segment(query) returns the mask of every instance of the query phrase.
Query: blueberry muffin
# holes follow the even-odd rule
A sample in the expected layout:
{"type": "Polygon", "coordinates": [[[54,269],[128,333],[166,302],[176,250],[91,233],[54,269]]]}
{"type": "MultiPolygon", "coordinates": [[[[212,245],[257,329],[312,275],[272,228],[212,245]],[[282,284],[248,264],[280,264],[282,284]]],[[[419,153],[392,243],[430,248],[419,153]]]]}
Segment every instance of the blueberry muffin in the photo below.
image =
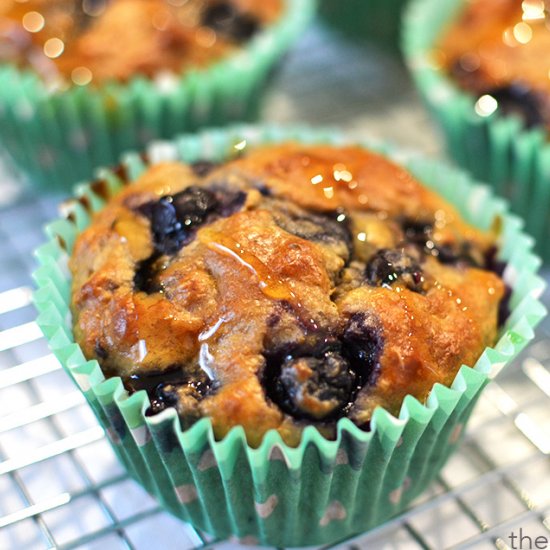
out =
{"type": "Polygon", "coordinates": [[[550,133],[550,28],[549,3],[543,0],[475,0],[465,3],[465,8],[444,35],[437,48],[436,54],[438,61],[458,84],[462,88],[475,94],[479,99],[476,105],[477,113],[485,117],[498,109],[504,113],[514,113],[520,116],[527,127],[542,126],[550,133]]]}
{"type": "Polygon", "coordinates": [[[282,10],[282,0],[264,0],[257,2],[249,0],[104,0],[3,0],[0,10],[0,60],[36,70],[48,84],[62,86],[74,83],[81,85],[90,83],[99,84],[109,81],[125,82],[137,75],[152,77],[164,72],[179,73],[190,68],[205,66],[231,53],[263,27],[277,20],[282,10]]]}
{"type": "Polygon", "coordinates": [[[151,400],[150,416],[174,406],[185,428],[204,416],[211,419],[216,437],[221,438],[234,426],[243,426],[250,444],[256,446],[268,430],[277,430],[288,444],[296,445],[305,426],[314,425],[327,437],[334,437],[338,419],[345,417],[367,430],[374,409],[380,405],[396,415],[407,393],[424,402],[435,382],[450,385],[462,364],[472,365],[487,346],[494,345],[505,302],[506,288],[498,273],[494,232],[482,232],[466,224],[453,207],[423,186],[410,173],[380,155],[361,148],[287,143],[246,150],[227,163],[166,163],[155,165],[109,201],[77,239],[70,264],[73,277],[72,308],[75,338],[88,358],[98,360],[106,376],[121,376],[129,391],[147,390],[151,400]]]}

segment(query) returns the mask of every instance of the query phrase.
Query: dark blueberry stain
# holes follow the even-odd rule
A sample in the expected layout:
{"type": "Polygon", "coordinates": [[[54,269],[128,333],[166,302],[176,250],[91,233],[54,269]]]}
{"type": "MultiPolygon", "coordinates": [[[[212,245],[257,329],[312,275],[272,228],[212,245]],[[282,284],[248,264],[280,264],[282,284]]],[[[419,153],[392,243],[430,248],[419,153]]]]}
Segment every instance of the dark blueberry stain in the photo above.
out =
{"type": "Polygon", "coordinates": [[[178,403],[178,391],[177,393],[178,386],[170,383],[161,383],[155,387],[151,401],[151,406],[147,414],[156,414],[169,407],[176,407],[178,403]]]}
{"type": "Polygon", "coordinates": [[[135,272],[133,282],[135,290],[145,292],[149,294],[162,291],[162,287],[156,279],[158,272],[157,263],[161,256],[157,253],[153,253],[150,257],[136,264],[135,272]]]}
{"type": "Polygon", "coordinates": [[[259,29],[259,23],[257,19],[251,15],[240,11],[232,2],[222,0],[214,3],[206,7],[202,15],[202,24],[210,28],[227,39],[237,42],[242,42],[251,38],[259,29]]]}
{"type": "MultiPolygon", "coordinates": [[[[174,408],[178,413],[182,428],[187,429],[201,417],[197,406],[199,402],[213,392],[216,384],[197,366],[187,368],[182,365],[175,365],[165,370],[150,371],[133,375],[125,380],[125,384],[131,393],[144,389],[149,397],[151,405],[145,412],[146,416],[153,416],[169,408],[174,408]]],[[[166,430],[155,434],[155,441],[164,453],[171,452],[179,446],[179,440],[170,425],[166,430]]]]}
{"type": "Polygon", "coordinates": [[[208,214],[216,210],[221,204],[214,193],[205,189],[192,186],[177,194],[171,197],[171,203],[175,211],[176,217],[183,229],[188,228],[192,228],[203,224],[208,214]]]}
{"type": "Polygon", "coordinates": [[[268,398],[279,406],[282,410],[296,419],[305,419],[325,422],[334,421],[346,415],[360,389],[367,384],[374,384],[379,368],[379,360],[383,347],[383,339],[379,323],[373,314],[357,313],[351,317],[339,338],[318,335],[316,344],[287,345],[279,349],[264,354],[266,362],[264,369],[260,374],[260,379],[268,398]]]}
{"type": "Polygon", "coordinates": [[[151,396],[158,386],[164,384],[169,384],[180,385],[185,383],[187,377],[184,368],[180,365],[175,365],[163,370],[151,370],[138,374],[134,374],[126,379],[126,386],[133,392],[144,390],[151,396]]]}
{"type": "Polygon", "coordinates": [[[194,174],[200,177],[205,177],[213,171],[218,165],[217,163],[211,161],[205,160],[199,160],[189,165],[194,173],[194,174]]]}
{"type": "Polygon", "coordinates": [[[98,359],[103,360],[107,359],[109,355],[107,350],[98,342],[96,342],[94,348],[95,355],[96,355],[98,359]]]}
{"type": "Polygon", "coordinates": [[[125,382],[126,387],[132,392],[143,390],[147,392],[151,404],[146,412],[146,416],[151,416],[171,407],[176,408],[179,414],[182,426],[188,427],[199,418],[198,411],[193,409],[195,405],[215,390],[215,382],[209,379],[205,372],[197,367],[189,369],[179,365],[175,365],[163,371],[151,371],[130,376],[125,382]]]}
{"type": "Polygon", "coordinates": [[[404,235],[405,241],[418,246],[424,249],[427,247],[427,243],[431,240],[433,231],[433,224],[428,221],[414,220],[409,218],[405,218],[401,221],[401,225],[404,235]]]}
{"type": "Polygon", "coordinates": [[[357,373],[361,387],[367,384],[371,385],[374,384],[379,373],[379,360],[383,350],[384,342],[379,322],[374,314],[370,312],[357,312],[351,316],[343,333],[341,339],[344,352],[357,373]]]}
{"type": "Polygon", "coordinates": [[[278,225],[287,232],[303,239],[318,243],[333,245],[343,244],[347,251],[347,261],[351,259],[353,252],[353,237],[350,229],[349,218],[343,210],[337,210],[326,213],[322,212],[301,211],[301,210],[296,212],[283,211],[275,212],[275,219],[278,225]]]}
{"type": "Polygon", "coordinates": [[[263,197],[270,197],[272,196],[272,192],[271,188],[264,184],[258,184],[257,183],[256,188],[260,193],[263,197]]]}
{"type": "MultiPolygon", "coordinates": [[[[485,269],[493,272],[502,278],[506,267],[506,263],[498,258],[498,250],[496,246],[492,246],[485,254],[485,269]]],[[[512,288],[504,281],[505,287],[504,294],[499,304],[498,315],[498,326],[502,327],[510,315],[511,312],[510,307],[510,301],[512,294],[512,288]]]]}
{"type": "Polygon", "coordinates": [[[420,293],[423,291],[423,273],[418,261],[402,249],[380,249],[368,262],[365,269],[365,274],[368,284],[375,286],[390,286],[395,283],[401,284],[412,291],[420,293]]]}
{"type": "Polygon", "coordinates": [[[464,242],[456,245],[445,244],[436,246],[432,249],[431,253],[438,259],[440,263],[447,265],[459,265],[473,267],[481,267],[480,263],[476,258],[476,252],[470,242],[464,242]]]}
{"type": "Polygon", "coordinates": [[[415,220],[408,218],[401,219],[401,225],[404,236],[404,243],[408,245],[414,245],[422,254],[432,256],[438,259],[440,263],[448,265],[481,267],[480,256],[476,251],[473,245],[469,241],[453,244],[436,244],[433,240],[433,224],[429,221],[415,220]]]}
{"type": "Polygon", "coordinates": [[[201,400],[209,394],[213,387],[212,382],[206,377],[200,377],[197,379],[189,379],[184,383],[178,384],[163,382],[155,387],[151,397],[151,406],[147,414],[156,414],[169,407],[177,407],[179,400],[179,395],[178,391],[183,387],[191,398],[197,401],[201,400]]]}
{"type": "Polygon", "coordinates": [[[519,116],[523,121],[528,129],[537,126],[542,125],[546,122],[544,118],[542,101],[536,93],[524,85],[517,83],[513,83],[509,85],[489,90],[486,93],[497,99],[499,111],[505,114],[514,114],[519,116]]]}
{"type": "MultiPolygon", "coordinates": [[[[492,246],[488,251],[483,254],[475,248],[473,244],[467,241],[460,243],[435,245],[432,240],[433,226],[428,222],[406,219],[401,220],[401,225],[406,243],[415,245],[426,254],[436,257],[440,263],[445,265],[474,267],[488,270],[493,272],[502,278],[506,265],[502,260],[498,259],[498,250],[496,246],[492,246]]],[[[509,305],[512,289],[505,283],[505,293],[499,304],[498,325],[502,326],[510,314],[509,305]]]]}
{"type": "Polygon", "coordinates": [[[283,399],[279,402],[287,412],[306,418],[327,420],[338,414],[349,402],[352,389],[355,383],[355,373],[350,369],[347,361],[336,351],[327,351],[320,357],[303,357],[295,358],[291,356],[286,357],[282,364],[278,382],[279,390],[283,399]]]}
{"type": "Polygon", "coordinates": [[[220,206],[218,212],[219,216],[223,217],[227,217],[240,210],[244,204],[246,200],[247,194],[242,191],[231,192],[233,193],[222,192],[223,197],[220,201],[220,206]]]}
{"type": "Polygon", "coordinates": [[[273,328],[278,325],[281,320],[281,313],[279,312],[275,312],[271,314],[268,316],[266,323],[269,328],[273,328]]]}
{"type": "Polygon", "coordinates": [[[174,254],[192,239],[195,230],[204,223],[209,214],[215,211],[219,204],[218,198],[211,191],[192,186],[175,195],[165,196],[156,202],[148,203],[140,207],[140,212],[150,219],[154,245],[157,253],[170,255],[174,254]]]}
{"type": "MultiPolygon", "coordinates": [[[[165,196],[156,201],[147,203],[139,207],[138,212],[150,220],[155,252],[142,266],[138,266],[138,271],[141,267],[147,268],[152,266],[159,255],[174,255],[194,238],[197,229],[203,224],[212,222],[219,217],[226,217],[240,209],[245,201],[247,195],[243,192],[216,192],[196,186],[191,186],[176,194],[165,196]]],[[[140,274],[137,279],[143,278],[140,274]]]]}

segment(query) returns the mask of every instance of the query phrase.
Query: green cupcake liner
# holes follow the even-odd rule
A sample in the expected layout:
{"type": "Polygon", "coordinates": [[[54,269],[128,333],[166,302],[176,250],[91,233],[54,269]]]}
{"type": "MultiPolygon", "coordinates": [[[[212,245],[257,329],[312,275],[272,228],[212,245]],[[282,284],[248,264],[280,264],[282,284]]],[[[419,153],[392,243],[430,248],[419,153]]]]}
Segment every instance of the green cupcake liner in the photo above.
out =
{"type": "Polygon", "coordinates": [[[401,13],[408,0],[320,0],[319,12],[323,21],[344,36],[360,42],[370,42],[394,53],[399,53],[399,41],[401,18],[401,13]]]}
{"type": "Polygon", "coordinates": [[[205,69],[192,70],[163,82],[137,77],[127,84],[113,83],[97,89],[74,86],[63,92],[49,92],[39,77],[30,71],[22,71],[11,65],[0,65],[0,146],[7,151],[21,171],[29,175],[30,182],[47,190],[66,189],[76,181],[91,179],[95,166],[115,164],[123,152],[142,148],[152,139],[166,139],[185,131],[192,131],[200,127],[254,119],[265,87],[273,70],[295,39],[299,37],[315,11],[315,0],[284,0],[282,17],[254,37],[237,52],[205,69]]]}
{"type": "Polygon", "coordinates": [[[49,342],[49,346],[86,397],[128,472],[172,514],[217,537],[235,536],[244,541],[276,546],[300,546],[331,543],[375,526],[404,510],[437,474],[456,445],[483,387],[533,338],[533,330],[546,311],[538,299],[545,284],[536,274],[541,261],[530,252],[534,241],[522,232],[522,221],[508,213],[505,202],[492,196],[488,189],[471,181],[469,177],[438,163],[401,155],[384,146],[362,143],[405,164],[419,179],[456,205],[469,222],[487,229],[497,215],[502,221],[500,256],[507,264],[504,277],[512,288],[511,313],[494,348],[487,348],[473,367],[462,366],[450,388],[436,383],[425,404],[407,395],[397,418],[380,407],[374,412],[371,432],[360,431],[348,418],[339,421],[336,441],[327,440],[313,427],[307,428],[297,449],[285,445],[276,431],[269,432],[258,449],[248,447],[243,428],[235,427],[222,441],[215,440],[210,419],[203,419],[182,433],[175,409],[168,409],[153,417],[144,415],[150,403],[144,390],[129,396],[118,377],[106,380],[96,360],[87,361],[73,338],[69,305],[71,278],[66,264],[76,237],[89,223],[92,212],[101,209],[107,197],[138,177],[148,163],[178,159],[190,162],[200,159],[220,160],[226,158],[234,144],[244,139],[250,144],[275,142],[292,139],[304,142],[342,144],[345,138],[331,130],[287,129],[243,126],[182,136],[174,141],[152,144],[145,157],[135,154],[126,155],[122,170],[101,170],[98,182],[77,188],[78,199],[65,205],[66,217],[47,225],[50,240],[36,251],[40,266],[33,275],[38,287],[35,296],[39,324],[49,342]]]}
{"type": "Polygon", "coordinates": [[[431,51],[447,26],[466,4],[465,0],[413,0],[405,12],[403,22],[402,47],[404,56],[420,93],[429,110],[442,128],[449,154],[460,165],[466,168],[479,178],[489,183],[495,191],[510,200],[512,210],[526,219],[526,230],[536,239],[537,251],[545,261],[550,261],[550,145],[543,129],[525,129],[520,119],[512,115],[501,115],[498,111],[486,117],[478,115],[475,110],[476,97],[463,91],[434,63],[431,51]]]}

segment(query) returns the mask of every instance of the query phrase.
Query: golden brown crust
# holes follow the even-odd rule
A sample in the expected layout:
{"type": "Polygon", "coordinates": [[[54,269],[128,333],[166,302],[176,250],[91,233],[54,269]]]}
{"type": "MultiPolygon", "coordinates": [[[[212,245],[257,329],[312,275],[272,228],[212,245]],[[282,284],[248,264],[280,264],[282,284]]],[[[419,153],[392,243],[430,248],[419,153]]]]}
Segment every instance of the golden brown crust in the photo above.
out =
{"type": "Polygon", "coordinates": [[[161,382],[158,371],[186,373],[188,382],[176,388],[184,426],[201,416],[211,417],[217,437],[222,437],[235,425],[243,425],[250,443],[257,446],[268,429],[277,429],[289,444],[296,444],[305,425],[314,424],[326,435],[333,436],[336,418],[344,414],[363,427],[378,404],[396,414],[407,392],[424,401],[435,381],[450,384],[462,363],[472,365],[485,347],[496,341],[498,306],[505,288],[497,274],[468,264],[482,262],[493,246],[493,237],[465,224],[453,207],[419,184],[409,173],[380,156],[356,147],[307,146],[284,144],[253,150],[200,178],[190,167],[177,163],[156,165],[111,200],[76,241],[71,264],[73,279],[72,305],[75,336],[88,358],[97,357],[107,374],[119,374],[135,389],[149,377],[161,382]],[[198,225],[189,239],[174,254],[161,254],[155,261],[152,289],[136,289],[136,270],[161,244],[151,238],[151,204],[168,195],[177,197],[194,189],[206,190],[219,198],[239,196],[241,200],[221,207],[198,225]],[[396,279],[383,280],[386,261],[395,261],[396,279]],[[421,238],[428,239],[428,248],[419,244],[418,226],[434,224],[421,238]],[[193,385],[198,379],[212,386],[201,394],[193,385]],[[322,186],[334,188],[328,197],[322,186]],[[453,249],[457,257],[443,259],[453,249]],[[356,374],[369,363],[364,375],[356,374]],[[336,385],[327,389],[328,378],[336,385]]]}
{"type": "Polygon", "coordinates": [[[238,48],[241,42],[251,37],[251,26],[259,28],[273,22],[279,17],[282,7],[281,0],[254,2],[247,0],[233,0],[229,3],[221,0],[189,0],[181,5],[155,0],[107,0],[90,3],[91,8],[86,12],[81,1],[69,0],[28,0],[22,4],[16,0],[3,0],[0,10],[0,37],[4,43],[0,51],[0,58],[31,66],[48,81],[57,81],[61,75],[69,82],[84,84],[91,81],[97,84],[112,80],[126,81],[137,75],[152,77],[163,72],[178,73],[194,67],[202,67],[219,59],[238,48]],[[244,22],[233,26],[230,32],[219,31],[204,18],[210,6],[232,5],[244,22]],[[47,41],[53,39],[60,42],[50,44],[50,52],[57,54],[61,42],[63,51],[58,55],[48,55],[47,41]]]}

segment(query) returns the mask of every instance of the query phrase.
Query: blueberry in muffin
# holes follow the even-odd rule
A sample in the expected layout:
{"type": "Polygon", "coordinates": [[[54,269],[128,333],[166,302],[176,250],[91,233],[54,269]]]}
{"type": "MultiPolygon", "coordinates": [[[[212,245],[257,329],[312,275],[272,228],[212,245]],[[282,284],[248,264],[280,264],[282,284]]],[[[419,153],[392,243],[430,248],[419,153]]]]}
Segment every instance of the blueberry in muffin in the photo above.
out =
{"type": "Polygon", "coordinates": [[[222,164],[202,162],[191,165],[175,162],[155,165],[110,200],[77,239],[71,261],[74,335],[87,357],[98,360],[106,376],[121,376],[129,391],[147,390],[151,403],[148,414],[155,415],[170,407],[176,409],[185,428],[204,417],[211,419],[216,437],[222,438],[233,426],[243,426],[250,445],[258,445],[267,430],[277,430],[288,444],[297,445],[304,427],[314,425],[327,437],[335,437],[337,420],[346,417],[365,430],[378,405],[397,415],[405,395],[411,394],[424,402],[435,382],[450,385],[462,364],[473,365],[486,346],[495,344],[505,289],[495,257],[495,235],[469,226],[451,205],[426,188],[407,171],[382,156],[361,148],[288,143],[252,149],[222,164]]]}
{"type": "Polygon", "coordinates": [[[282,10],[282,0],[263,0],[259,3],[248,0],[188,0],[184,2],[165,0],[24,0],[3,0],[0,7],[0,62],[15,63],[19,66],[33,68],[49,85],[64,87],[70,84],[99,84],[109,81],[125,82],[135,76],[154,77],[161,73],[179,73],[191,68],[205,66],[231,53],[265,26],[277,20],[282,10]]]}
{"type": "Polygon", "coordinates": [[[477,97],[476,110],[481,116],[488,116],[496,110],[505,114],[512,113],[520,117],[527,128],[539,126],[550,132],[550,56],[550,28],[549,3],[543,0],[475,0],[465,4],[463,11],[446,32],[437,47],[436,56],[438,61],[462,89],[472,92],[477,97]]]}

